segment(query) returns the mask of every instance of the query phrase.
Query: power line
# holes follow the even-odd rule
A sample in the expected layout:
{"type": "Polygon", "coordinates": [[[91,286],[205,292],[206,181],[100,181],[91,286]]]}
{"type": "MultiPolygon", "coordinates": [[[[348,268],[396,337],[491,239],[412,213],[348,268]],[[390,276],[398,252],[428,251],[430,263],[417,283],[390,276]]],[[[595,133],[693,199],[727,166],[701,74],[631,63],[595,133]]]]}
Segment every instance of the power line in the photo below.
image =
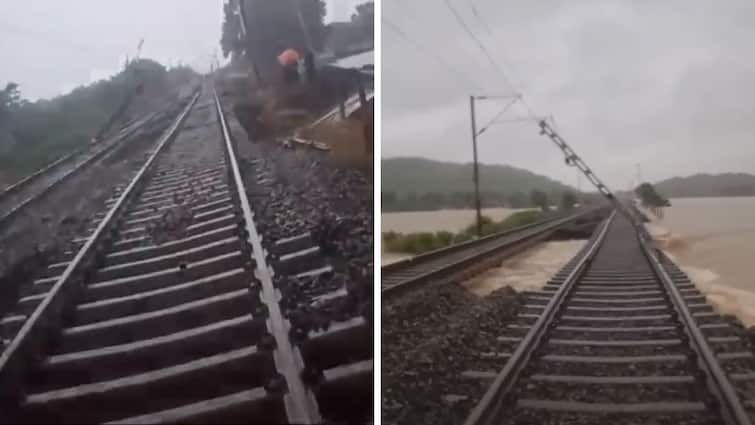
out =
{"type": "MultiPolygon", "coordinates": [[[[459,24],[471,38],[472,38],[491,64],[498,72],[512,91],[514,91],[514,86],[500,65],[495,60],[482,42],[471,30],[449,0],[444,0],[446,6],[453,14],[459,24]]],[[[522,96],[519,100],[526,109],[531,118],[537,119],[537,115],[532,108],[522,96]]]]}
{"type": "Polygon", "coordinates": [[[429,48],[414,40],[404,31],[400,27],[393,23],[384,16],[381,19],[384,25],[392,30],[407,41],[416,48],[416,49],[429,56],[452,73],[459,79],[463,80],[467,83],[465,88],[472,86],[475,90],[479,90],[480,86],[463,73],[446,61],[439,55],[435,53],[429,48]]]}
{"type": "Polygon", "coordinates": [[[444,0],[446,6],[452,13],[459,24],[464,30],[473,40],[486,57],[491,64],[498,72],[502,76],[509,88],[513,90],[514,86],[508,78],[502,68],[498,64],[478,37],[474,34],[450,1],[451,0],[444,0]]]}
{"type": "Polygon", "coordinates": [[[484,132],[491,126],[496,123],[499,118],[512,106],[519,100],[519,96],[516,96],[512,101],[507,104],[487,123],[477,132],[478,137],[484,132]]]}
{"type": "Polygon", "coordinates": [[[500,47],[503,43],[495,35],[491,28],[483,17],[474,3],[474,0],[469,0],[469,4],[473,14],[480,23],[492,42],[496,43],[499,45],[499,49],[504,50],[502,53],[502,59],[503,65],[509,69],[514,76],[514,80],[521,82],[521,79],[517,78],[517,74],[516,70],[514,66],[510,61],[506,60],[505,49],[500,47]]]}

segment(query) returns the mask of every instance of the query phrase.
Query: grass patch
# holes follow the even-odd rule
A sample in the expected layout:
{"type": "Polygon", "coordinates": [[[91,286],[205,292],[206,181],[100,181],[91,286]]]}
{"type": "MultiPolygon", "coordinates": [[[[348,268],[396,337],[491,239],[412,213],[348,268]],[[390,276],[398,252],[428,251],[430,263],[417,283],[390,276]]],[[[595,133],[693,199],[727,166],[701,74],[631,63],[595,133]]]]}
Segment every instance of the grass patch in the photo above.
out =
{"type": "MultiPolygon", "coordinates": [[[[406,234],[391,231],[382,233],[384,247],[387,252],[404,253],[416,255],[471,240],[476,238],[476,224],[472,224],[456,234],[447,231],[410,233],[406,234]]],[[[497,222],[486,216],[482,216],[482,232],[483,236],[508,230],[537,222],[546,218],[545,214],[538,210],[528,210],[515,213],[497,222]]]]}

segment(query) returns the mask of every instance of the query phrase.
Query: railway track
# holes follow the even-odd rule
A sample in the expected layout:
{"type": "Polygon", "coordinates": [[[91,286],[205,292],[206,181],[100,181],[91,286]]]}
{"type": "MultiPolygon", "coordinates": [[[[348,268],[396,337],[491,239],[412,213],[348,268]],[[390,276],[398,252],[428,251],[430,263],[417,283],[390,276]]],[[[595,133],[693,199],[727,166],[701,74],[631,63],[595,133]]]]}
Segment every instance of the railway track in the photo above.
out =
{"type": "MultiPolygon", "coordinates": [[[[160,141],[158,147],[127,187],[112,196],[107,213],[71,260],[49,266],[48,275],[24,286],[17,308],[3,319],[3,329],[9,337],[0,360],[0,386],[5,423],[61,422],[66,423],[152,423],[171,422],[318,423],[330,421],[365,421],[364,401],[343,403],[348,395],[369,394],[366,406],[372,407],[372,354],[358,344],[367,324],[361,317],[307,327],[299,325],[294,316],[337,307],[348,291],[332,290],[309,297],[284,286],[269,265],[261,237],[257,231],[222,105],[212,89],[206,89],[190,103],[160,141]]],[[[284,254],[278,260],[293,270],[312,260],[312,249],[300,252],[307,237],[271,242],[284,254]]]]}
{"type": "Polygon", "coordinates": [[[15,216],[47,193],[60,185],[69,178],[81,172],[94,162],[115,149],[123,142],[140,130],[154,122],[162,113],[151,113],[144,117],[127,123],[113,136],[93,145],[77,150],[58,159],[0,192],[0,225],[6,225],[15,216]]]}
{"type": "Polygon", "coordinates": [[[528,293],[526,302],[515,321],[504,328],[496,340],[497,354],[480,360],[496,373],[477,374],[493,382],[466,421],[466,425],[499,424],[750,424],[752,411],[745,411],[755,397],[755,368],[752,351],[731,324],[715,313],[684,273],[665,257],[659,263],[644,237],[638,237],[629,221],[619,216],[613,216],[603,224],[580,254],[549,281],[542,290],[528,293]]]}
{"type": "Polygon", "coordinates": [[[558,229],[570,224],[592,219],[605,213],[605,207],[581,211],[566,217],[558,217],[519,227],[506,231],[434,251],[381,267],[381,294],[384,299],[389,299],[430,282],[448,277],[485,258],[503,255],[507,252],[520,251],[524,248],[546,239],[558,229]]]}

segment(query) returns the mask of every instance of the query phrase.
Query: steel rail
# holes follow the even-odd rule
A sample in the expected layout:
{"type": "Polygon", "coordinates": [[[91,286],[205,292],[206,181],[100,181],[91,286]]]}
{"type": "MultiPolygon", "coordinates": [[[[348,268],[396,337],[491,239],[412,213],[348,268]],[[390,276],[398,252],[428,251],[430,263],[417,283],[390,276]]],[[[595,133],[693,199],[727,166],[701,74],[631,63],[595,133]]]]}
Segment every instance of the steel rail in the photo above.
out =
{"type": "MultiPolygon", "coordinates": [[[[42,301],[37,306],[16,335],[0,356],[0,412],[12,411],[17,408],[23,394],[22,382],[25,373],[54,336],[58,329],[61,321],[69,306],[65,304],[67,298],[83,284],[83,279],[101,241],[105,236],[110,226],[116,222],[119,215],[128,201],[149,171],[156,159],[175,137],[200,95],[199,90],[193,97],[171,126],[160,138],[155,149],[84,244],[73,258],[42,301]]],[[[0,421],[4,422],[5,414],[0,421]]]]}
{"type": "Polygon", "coordinates": [[[504,367],[496,377],[493,383],[465,421],[464,425],[491,425],[496,418],[500,417],[500,412],[505,404],[505,396],[509,394],[529,360],[535,349],[540,343],[554,318],[574,285],[586,267],[596,254],[604,241],[608,229],[616,214],[615,209],[609,218],[604,221],[602,226],[593,241],[589,249],[582,257],[549,301],[543,312],[529,330],[506,363],[504,367]]]}
{"type": "Polygon", "coordinates": [[[256,264],[256,276],[261,283],[263,302],[267,307],[269,316],[268,327],[276,342],[274,357],[277,370],[284,376],[289,392],[286,398],[286,410],[289,422],[311,424],[320,423],[322,419],[313,394],[306,387],[302,379],[303,361],[299,352],[293,345],[289,337],[290,326],[284,317],[279,303],[280,293],[273,284],[272,273],[265,259],[265,252],[261,243],[261,239],[254,222],[254,214],[250,206],[245,187],[238,164],[234,146],[217,92],[213,91],[214,99],[232,179],[233,184],[243,214],[246,231],[246,240],[252,247],[252,257],[256,264]]]}
{"type": "MultiPolygon", "coordinates": [[[[490,256],[494,252],[511,248],[535,239],[579,219],[600,211],[604,207],[598,207],[564,218],[557,218],[539,222],[498,233],[476,240],[433,251],[418,257],[400,262],[402,267],[394,267],[386,266],[389,272],[395,272],[405,267],[409,267],[415,264],[453,254],[468,248],[473,248],[478,245],[482,245],[491,241],[551,223],[550,225],[531,233],[525,233],[513,240],[504,241],[499,245],[492,246],[480,252],[473,252],[458,260],[448,263],[407,279],[398,283],[381,289],[381,295],[384,300],[398,295],[423,284],[430,279],[438,278],[442,274],[479,260],[484,257],[490,256]]],[[[381,268],[381,274],[386,272],[386,268],[381,268]]]]}
{"type": "MultiPolygon", "coordinates": [[[[704,385],[715,400],[711,407],[718,410],[719,415],[727,425],[750,425],[751,421],[727,375],[722,368],[717,357],[696,322],[681,292],[661,263],[660,258],[663,254],[659,252],[657,256],[655,250],[649,242],[650,237],[645,228],[640,232],[635,232],[641,251],[658,283],[662,285],[667,303],[673,310],[671,317],[675,317],[680,331],[686,333],[683,339],[690,350],[690,356],[704,377],[704,385]]],[[[503,416],[522,372],[529,363],[533,354],[542,343],[544,336],[552,326],[552,322],[563,308],[563,304],[596,254],[605,239],[605,235],[612,219],[616,217],[616,210],[612,215],[590,247],[589,251],[583,256],[555,292],[535,322],[502,369],[489,389],[465,421],[465,425],[489,425],[503,416]]]]}
{"type": "Polygon", "coordinates": [[[34,180],[38,177],[54,168],[68,159],[86,150],[86,146],[78,149],[73,152],[67,154],[60,157],[54,161],[44,166],[35,172],[25,177],[13,184],[5,188],[0,194],[0,199],[1,199],[17,191],[27,184],[34,180]]]}
{"type": "MultiPolygon", "coordinates": [[[[37,200],[62,183],[67,179],[85,169],[88,165],[104,156],[120,146],[121,142],[141,127],[138,126],[131,129],[125,134],[116,136],[117,140],[113,141],[111,145],[104,148],[73,168],[45,187],[39,192],[25,199],[15,206],[9,211],[0,217],[0,226],[4,225],[10,219],[31,203],[37,200]]],[[[0,198],[7,196],[19,190],[39,177],[55,168],[67,160],[75,156],[86,152],[88,148],[84,147],[72,153],[67,155],[15,184],[0,194],[0,198]]],[[[146,124],[154,115],[152,116],[142,124],[146,124]]]]}
{"type": "Polygon", "coordinates": [[[707,385],[718,402],[717,405],[725,422],[734,425],[751,425],[752,423],[736,392],[719,362],[716,355],[698,326],[683,297],[659,260],[660,252],[655,250],[648,241],[653,240],[643,225],[637,236],[645,256],[648,260],[653,271],[663,284],[671,300],[678,317],[684,326],[684,330],[690,341],[690,346],[695,353],[698,365],[705,375],[707,385]]]}

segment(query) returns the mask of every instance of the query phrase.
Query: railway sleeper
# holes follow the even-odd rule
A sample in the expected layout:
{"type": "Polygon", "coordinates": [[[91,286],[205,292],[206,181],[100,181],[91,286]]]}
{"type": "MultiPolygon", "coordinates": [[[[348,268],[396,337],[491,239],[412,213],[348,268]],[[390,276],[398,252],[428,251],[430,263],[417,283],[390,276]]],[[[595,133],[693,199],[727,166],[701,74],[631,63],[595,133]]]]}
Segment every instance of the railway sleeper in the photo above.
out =
{"type": "MultiPolygon", "coordinates": [[[[174,240],[182,240],[230,225],[236,224],[236,218],[235,214],[228,213],[220,217],[192,224],[185,228],[179,238],[174,240]]],[[[128,232],[121,232],[120,237],[113,245],[114,252],[141,247],[154,244],[154,238],[147,234],[147,230],[143,225],[128,232]]]]}
{"type": "Polygon", "coordinates": [[[187,268],[189,263],[200,261],[205,258],[210,258],[230,253],[235,251],[242,246],[242,242],[238,237],[232,236],[226,238],[173,253],[130,262],[107,266],[103,268],[98,269],[95,275],[97,280],[110,280],[122,278],[140,274],[149,273],[175,267],[179,267],[185,263],[187,268]]]}
{"type": "Polygon", "coordinates": [[[108,424],[142,424],[175,423],[199,424],[214,423],[238,423],[253,424],[284,423],[287,419],[285,412],[285,403],[281,394],[268,391],[264,388],[259,387],[174,408],[108,422],[108,424]]]}
{"type": "Polygon", "coordinates": [[[105,298],[122,297],[133,293],[157,289],[221,273],[228,270],[240,267],[244,264],[244,258],[243,251],[236,250],[231,252],[207,258],[197,261],[183,263],[177,266],[156,271],[114,279],[93,282],[87,286],[84,292],[82,301],[87,302],[100,300],[105,298]]]}
{"type": "Polygon", "coordinates": [[[59,422],[62,417],[73,423],[83,423],[101,422],[175,408],[235,393],[257,387],[256,383],[258,371],[248,365],[258,363],[268,352],[261,352],[254,345],[199,359],[154,371],[142,373],[112,380],[41,392],[33,392],[25,398],[22,408],[24,421],[42,423],[59,422]],[[145,397],[145,394],[160,394],[160,397],[145,397]]]}
{"type": "Polygon", "coordinates": [[[201,326],[247,314],[258,300],[258,295],[252,296],[247,288],[177,305],[164,309],[120,317],[102,321],[73,326],[64,329],[60,338],[57,351],[62,353],[85,350],[103,346],[122,344],[145,338],[152,338],[181,331],[183,329],[201,326]]]}
{"type": "MultiPolygon", "coordinates": [[[[178,252],[190,249],[198,245],[203,245],[227,238],[238,233],[238,225],[231,224],[205,231],[201,233],[159,244],[148,244],[141,246],[128,249],[122,249],[106,254],[104,266],[112,266],[124,263],[146,260],[151,258],[174,254],[178,252]]],[[[145,237],[141,242],[148,243],[149,239],[145,237]]]]}
{"type": "Polygon", "coordinates": [[[521,399],[561,400],[594,404],[601,403],[614,403],[618,405],[635,405],[641,403],[649,403],[666,402],[672,400],[681,402],[694,401],[699,401],[695,395],[694,383],[690,383],[686,380],[692,376],[642,377],[580,377],[576,376],[573,378],[584,378],[575,380],[533,380],[525,377],[523,384],[525,389],[518,394],[521,399]],[[652,380],[648,379],[640,380],[626,378],[666,378],[652,380]],[[685,378],[683,381],[677,378],[685,378]],[[598,381],[593,383],[594,378],[598,381]]]}
{"type": "MultiPolygon", "coordinates": [[[[265,337],[267,338],[264,320],[254,319],[248,314],[237,317],[152,338],[116,345],[105,346],[82,351],[51,355],[44,360],[39,368],[38,381],[31,377],[30,382],[37,383],[37,387],[51,389],[92,383],[159,369],[240,348],[249,341],[258,342],[265,337]]],[[[272,355],[259,359],[266,361],[255,370],[273,370],[272,355]]]]}
{"type": "Polygon", "coordinates": [[[77,323],[83,324],[108,320],[120,317],[160,310],[182,304],[207,298],[222,293],[253,287],[259,285],[249,271],[241,268],[236,268],[228,271],[165,287],[118,297],[108,298],[80,304],[76,307],[75,316],[77,323]]]}

